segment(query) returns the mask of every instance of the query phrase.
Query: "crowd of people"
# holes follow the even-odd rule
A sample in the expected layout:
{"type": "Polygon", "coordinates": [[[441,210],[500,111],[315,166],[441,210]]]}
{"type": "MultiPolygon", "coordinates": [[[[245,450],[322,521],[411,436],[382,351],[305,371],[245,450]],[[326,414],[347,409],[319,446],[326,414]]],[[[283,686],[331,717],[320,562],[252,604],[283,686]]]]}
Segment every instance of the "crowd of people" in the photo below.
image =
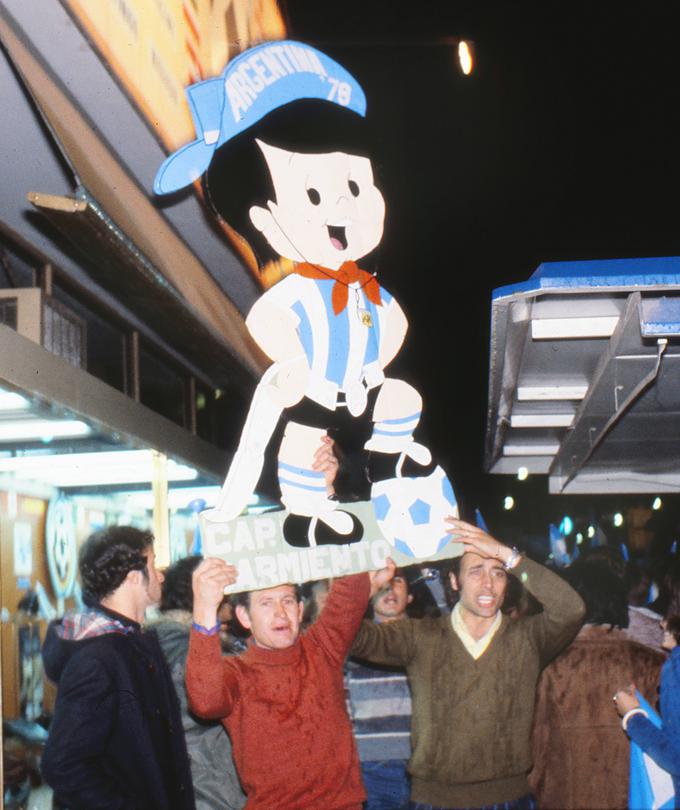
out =
{"type": "MultiPolygon", "coordinates": [[[[188,556],[161,573],[156,568],[151,534],[129,527],[110,527],[92,535],[81,548],[79,567],[88,612],[68,615],[50,625],[43,652],[46,673],[59,687],[41,769],[60,807],[155,810],[450,810],[465,808],[627,808],[630,737],[670,775],[680,800],[680,560],[669,565],[660,592],[666,607],[660,646],[645,623],[636,622],[634,570],[606,548],[584,556],[560,573],[537,563],[472,524],[451,518],[449,529],[464,553],[440,566],[438,583],[446,586],[447,609],[430,589],[432,567],[397,569],[389,558],[384,570],[305,585],[284,585],[225,598],[223,589],[236,581],[237,571],[224,560],[188,556]],[[662,723],[658,728],[640,703],[639,696],[660,707],[662,723]],[[146,620],[148,608],[159,606],[156,618],[146,620]]],[[[643,618],[660,623],[646,607],[643,618]]]]}

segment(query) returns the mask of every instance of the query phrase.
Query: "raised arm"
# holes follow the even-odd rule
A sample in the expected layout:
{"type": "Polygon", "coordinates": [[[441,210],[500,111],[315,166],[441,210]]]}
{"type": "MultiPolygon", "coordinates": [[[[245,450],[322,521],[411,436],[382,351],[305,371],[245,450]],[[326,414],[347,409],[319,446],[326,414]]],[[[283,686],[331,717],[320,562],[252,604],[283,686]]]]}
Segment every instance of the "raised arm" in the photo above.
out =
{"type": "Polygon", "coordinates": [[[626,730],[632,740],[662,768],[676,778],[680,778],[680,728],[670,729],[664,726],[657,728],[644,714],[635,714],[628,721],[626,730]]]}
{"type": "Polygon", "coordinates": [[[546,663],[571,641],[582,623],[585,612],[585,606],[580,596],[560,577],[545,567],[528,559],[478,527],[455,518],[449,518],[450,529],[455,541],[463,543],[464,550],[473,552],[481,556],[498,559],[518,578],[522,584],[544,606],[541,614],[522,620],[529,623],[532,635],[541,655],[542,663],[546,663]]]}
{"type": "Polygon", "coordinates": [[[369,598],[394,576],[395,564],[391,558],[387,558],[386,567],[371,574],[358,574],[336,579],[333,583],[327,602],[317,621],[308,632],[309,636],[324,649],[327,655],[338,664],[344,662],[358,630],[368,605],[369,598]]]}
{"type": "MultiPolygon", "coordinates": [[[[397,666],[406,666],[414,656],[416,647],[415,642],[414,626],[410,620],[404,619],[397,622],[384,623],[379,625],[368,621],[363,621],[351,649],[351,655],[367,660],[373,663],[397,666]]],[[[387,568],[374,573],[371,580],[371,595],[373,596],[393,578],[396,568],[394,562],[388,558],[389,564],[387,568]]]]}
{"type": "Polygon", "coordinates": [[[661,681],[662,718],[663,724],[661,728],[654,725],[640,705],[633,685],[618,690],[614,698],[614,704],[617,711],[623,718],[623,725],[630,738],[662,768],[667,771],[677,780],[680,776],[680,658],[673,656],[664,664],[661,681]]]}
{"type": "Polygon", "coordinates": [[[236,581],[236,569],[221,559],[207,557],[195,570],[192,578],[193,596],[193,621],[186,667],[186,680],[187,694],[191,708],[200,717],[212,719],[222,718],[231,713],[234,703],[238,697],[238,665],[235,660],[222,658],[218,630],[217,609],[223,598],[224,588],[236,581]]]}
{"type": "Polygon", "coordinates": [[[335,579],[333,583],[326,603],[318,619],[307,632],[308,637],[321,646],[328,657],[337,664],[341,664],[344,660],[355,636],[367,607],[370,594],[369,574],[363,573],[335,579]]]}

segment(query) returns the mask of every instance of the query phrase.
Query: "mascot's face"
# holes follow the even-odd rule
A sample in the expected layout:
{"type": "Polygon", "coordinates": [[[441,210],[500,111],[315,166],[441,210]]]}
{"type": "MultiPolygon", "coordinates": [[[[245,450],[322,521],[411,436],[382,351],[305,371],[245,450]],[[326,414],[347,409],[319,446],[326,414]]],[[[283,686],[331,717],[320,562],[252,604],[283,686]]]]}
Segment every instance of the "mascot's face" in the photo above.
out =
{"type": "Polygon", "coordinates": [[[323,154],[305,154],[286,151],[257,140],[269,168],[277,202],[269,201],[266,208],[253,206],[249,213],[253,225],[262,233],[272,248],[280,255],[297,262],[307,262],[336,270],[344,261],[360,259],[376,247],[382,238],[385,209],[384,198],[374,182],[372,167],[369,158],[338,152],[323,154]]]}

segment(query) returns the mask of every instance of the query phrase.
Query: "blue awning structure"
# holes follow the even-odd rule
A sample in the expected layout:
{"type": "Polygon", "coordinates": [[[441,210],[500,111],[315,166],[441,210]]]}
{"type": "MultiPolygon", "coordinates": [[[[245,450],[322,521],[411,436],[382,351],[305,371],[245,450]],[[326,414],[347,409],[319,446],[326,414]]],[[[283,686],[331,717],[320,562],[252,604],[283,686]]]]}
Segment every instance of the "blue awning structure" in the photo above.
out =
{"type": "Polygon", "coordinates": [[[680,257],[543,263],[527,281],[493,290],[492,302],[490,361],[485,467],[489,473],[516,474],[523,466],[529,473],[548,474],[550,492],[568,494],[601,493],[680,492],[680,257]]]}

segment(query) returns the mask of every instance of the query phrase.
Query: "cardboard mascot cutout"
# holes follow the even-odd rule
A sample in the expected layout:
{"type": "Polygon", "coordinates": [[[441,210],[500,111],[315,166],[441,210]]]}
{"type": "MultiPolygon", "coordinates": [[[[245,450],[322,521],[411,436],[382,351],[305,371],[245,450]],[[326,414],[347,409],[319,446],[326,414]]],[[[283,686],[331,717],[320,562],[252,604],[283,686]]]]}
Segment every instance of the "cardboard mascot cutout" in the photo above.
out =
{"type": "Polygon", "coordinates": [[[347,71],[323,53],[303,43],[280,41],[255,46],[230,62],[221,75],[186,88],[198,139],[167,158],[158,172],[153,190],[158,194],[169,194],[201,178],[206,195],[216,213],[251,245],[260,263],[282,257],[296,263],[294,271],[261,295],[245,321],[251,335],[273,362],[257,385],[240,441],[215,509],[203,513],[204,549],[236,561],[242,552],[260,563],[238,582],[238,588],[263,587],[292,579],[311,579],[379,566],[388,552],[404,563],[459,554],[445,530],[444,516],[457,513],[454,492],[442,467],[433,465],[430,450],[412,438],[423,408],[420,394],[407,382],[385,376],[385,369],[400,349],[408,324],[401,306],[376,278],[357,264],[381,243],[386,204],[375,179],[365,131],[366,98],[361,87],[347,71]],[[357,419],[369,412],[374,427],[366,445],[372,504],[343,504],[327,495],[323,473],[313,470],[313,458],[323,435],[339,421],[357,419]],[[278,453],[278,478],[283,506],[277,524],[265,524],[240,516],[261,477],[265,449],[282,415],[287,422],[278,453]],[[309,561],[264,562],[274,548],[279,559],[295,549],[317,550],[309,561]],[[351,559],[350,548],[381,539],[380,550],[351,559]],[[318,553],[323,547],[337,564],[326,567],[318,553]]]}

